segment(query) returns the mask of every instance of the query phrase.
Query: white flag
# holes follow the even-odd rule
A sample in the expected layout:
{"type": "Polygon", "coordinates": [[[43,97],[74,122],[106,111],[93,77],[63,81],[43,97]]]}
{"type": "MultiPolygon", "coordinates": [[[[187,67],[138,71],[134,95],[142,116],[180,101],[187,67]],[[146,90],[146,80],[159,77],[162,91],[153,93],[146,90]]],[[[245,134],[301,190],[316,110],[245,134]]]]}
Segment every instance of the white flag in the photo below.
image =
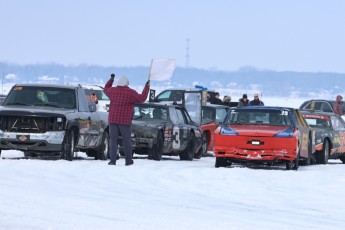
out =
{"type": "Polygon", "coordinates": [[[175,67],[175,60],[173,59],[152,59],[151,64],[149,76],[149,80],[155,80],[159,81],[170,80],[173,74],[175,67]]]}

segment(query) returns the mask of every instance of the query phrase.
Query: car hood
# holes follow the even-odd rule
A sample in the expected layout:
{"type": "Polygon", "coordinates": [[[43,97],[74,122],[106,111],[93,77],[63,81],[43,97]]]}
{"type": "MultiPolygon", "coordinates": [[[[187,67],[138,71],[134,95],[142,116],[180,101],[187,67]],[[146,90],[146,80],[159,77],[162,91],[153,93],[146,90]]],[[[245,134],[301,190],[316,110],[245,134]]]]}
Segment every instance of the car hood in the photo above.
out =
{"type": "Polygon", "coordinates": [[[0,109],[0,115],[24,115],[33,114],[37,115],[42,114],[59,114],[64,115],[76,111],[72,109],[59,108],[44,106],[20,106],[14,105],[12,106],[1,106],[0,109]]]}
{"type": "Polygon", "coordinates": [[[230,127],[240,135],[243,136],[257,136],[268,137],[272,137],[276,134],[288,128],[287,126],[277,126],[257,125],[231,125],[230,127]]]}

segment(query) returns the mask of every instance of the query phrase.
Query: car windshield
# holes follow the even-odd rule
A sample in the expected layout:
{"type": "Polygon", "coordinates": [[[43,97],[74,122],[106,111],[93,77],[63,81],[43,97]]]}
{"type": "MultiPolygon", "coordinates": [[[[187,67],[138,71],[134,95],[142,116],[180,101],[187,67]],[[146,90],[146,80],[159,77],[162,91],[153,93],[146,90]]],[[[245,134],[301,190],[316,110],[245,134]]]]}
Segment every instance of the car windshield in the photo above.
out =
{"type": "Polygon", "coordinates": [[[134,119],[136,120],[143,119],[158,120],[167,121],[168,119],[168,112],[167,108],[162,107],[158,107],[146,105],[136,105],[134,108],[134,119]]]}
{"type": "Polygon", "coordinates": [[[48,87],[34,86],[16,86],[9,94],[4,103],[4,105],[15,105],[38,106],[42,106],[62,108],[72,109],[76,109],[76,101],[75,92],[73,89],[61,88],[48,87]]]}
{"type": "Polygon", "coordinates": [[[316,115],[303,115],[305,119],[309,125],[310,126],[316,128],[326,129],[330,129],[331,127],[331,122],[329,117],[328,116],[316,115]]]}
{"type": "Polygon", "coordinates": [[[289,126],[292,124],[290,115],[288,110],[272,110],[264,109],[266,110],[246,109],[231,109],[224,121],[224,124],[228,125],[232,125],[237,124],[235,125],[257,124],[261,125],[260,124],[272,126],[289,126]]]}

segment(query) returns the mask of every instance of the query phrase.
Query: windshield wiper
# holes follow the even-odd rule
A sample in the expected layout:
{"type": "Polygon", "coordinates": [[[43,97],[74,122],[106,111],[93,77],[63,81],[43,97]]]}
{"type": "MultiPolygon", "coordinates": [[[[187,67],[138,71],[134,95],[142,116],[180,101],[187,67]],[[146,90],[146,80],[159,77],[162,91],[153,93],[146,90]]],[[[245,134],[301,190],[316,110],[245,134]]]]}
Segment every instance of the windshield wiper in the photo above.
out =
{"type": "Polygon", "coordinates": [[[34,104],[34,106],[47,106],[51,107],[62,108],[59,106],[54,104],[48,103],[37,103],[39,104],[34,104]]]}
{"type": "Polygon", "coordinates": [[[16,103],[7,103],[4,105],[20,105],[31,106],[29,104],[18,102],[14,102],[16,103]]]}

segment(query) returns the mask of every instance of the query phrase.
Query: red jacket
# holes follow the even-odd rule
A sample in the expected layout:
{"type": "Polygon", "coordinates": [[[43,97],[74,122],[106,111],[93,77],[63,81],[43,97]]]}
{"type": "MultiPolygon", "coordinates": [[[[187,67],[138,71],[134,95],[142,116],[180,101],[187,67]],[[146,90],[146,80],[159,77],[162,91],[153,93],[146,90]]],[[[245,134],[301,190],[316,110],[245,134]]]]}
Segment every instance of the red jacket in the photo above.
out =
{"type": "Polygon", "coordinates": [[[114,80],[110,79],[106,84],[103,90],[110,100],[110,103],[108,119],[109,123],[122,124],[126,125],[131,124],[132,119],[134,114],[134,103],[140,103],[145,101],[148,95],[149,90],[149,86],[145,85],[145,86],[141,94],[137,93],[136,91],[132,89],[127,86],[120,86],[112,87],[114,80]]]}

